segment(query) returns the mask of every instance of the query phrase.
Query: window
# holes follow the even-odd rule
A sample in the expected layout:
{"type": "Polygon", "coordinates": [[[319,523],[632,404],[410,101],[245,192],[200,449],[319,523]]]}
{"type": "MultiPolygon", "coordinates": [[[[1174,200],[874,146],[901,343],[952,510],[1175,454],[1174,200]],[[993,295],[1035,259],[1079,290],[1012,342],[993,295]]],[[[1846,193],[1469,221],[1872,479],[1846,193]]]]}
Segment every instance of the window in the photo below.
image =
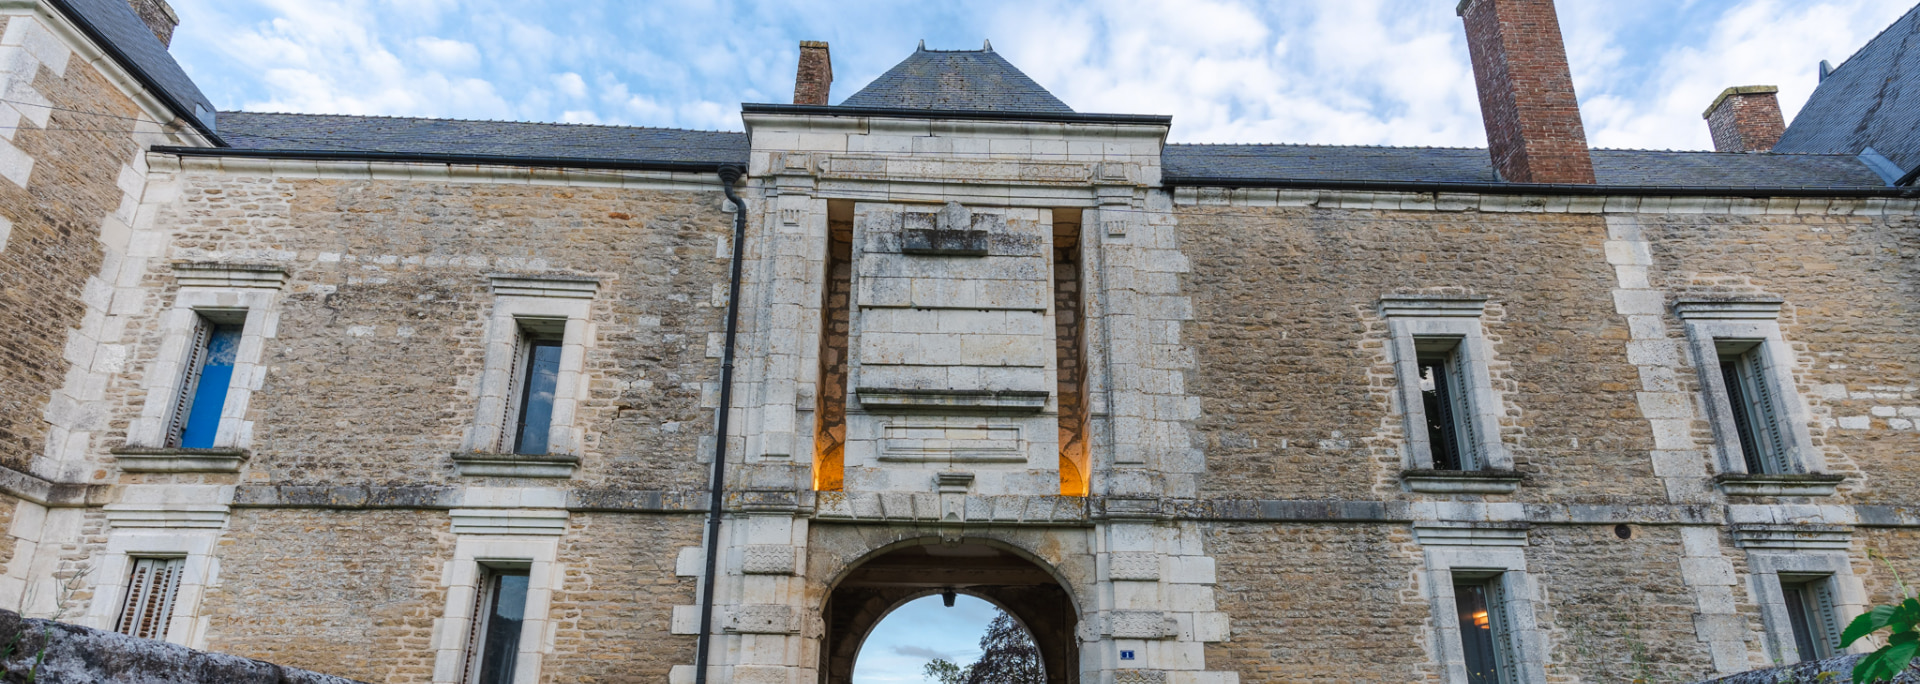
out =
{"type": "Polygon", "coordinates": [[[1481,470],[1475,457],[1472,414],[1462,364],[1459,356],[1460,338],[1416,338],[1415,345],[1421,396],[1433,469],[1439,470],[1481,470]]]}
{"type": "Polygon", "coordinates": [[[1454,590],[1459,626],[1459,631],[1468,684],[1505,684],[1511,680],[1504,674],[1512,670],[1512,635],[1504,609],[1505,603],[1498,576],[1464,579],[1456,575],[1454,590]]]}
{"type": "Polygon", "coordinates": [[[512,684],[518,659],[521,633],[524,620],[530,576],[526,569],[502,569],[482,566],[468,642],[470,651],[465,675],[461,680],[466,684],[512,684]]]}
{"type": "Polygon", "coordinates": [[[1766,371],[1763,341],[1742,341],[1716,340],[1719,368],[1743,461],[1749,474],[1791,472],[1784,462],[1786,448],[1782,438],[1778,413],[1770,388],[1771,383],[1766,371]]]}
{"type": "Polygon", "coordinates": [[[126,595],[114,629],[118,632],[136,637],[150,639],[165,639],[178,591],[185,559],[177,557],[167,558],[137,557],[129,559],[133,567],[128,581],[126,595]]]}
{"type": "Polygon", "coordinates": [[[521,335],[516,351],[515,366],[511,379],[509,413],[504,424],[511,428],[502,432],[510,439],[504,446],[513,453],[538,455],[549,453],[556,390],[561,363],[564,320],[520,319],[521,335]]]}
{"type": "Polygon", "coordinates": [[[1830,577],[1798,578],[1784,576],[1780,578],[1781,592],[1793,640],[1795,661],[1817,660],[1830,657],[1838,651],[1839,636],[1830,577]]]}
{"type": "Polygon", "coordinates": [[[244,312],[199,312],[191,338],[184,378],[176,400],[169,432],[169,445],[180,448],[201,449],[214,447],[226,401],[231,385],[243,328],[244,312]]]}

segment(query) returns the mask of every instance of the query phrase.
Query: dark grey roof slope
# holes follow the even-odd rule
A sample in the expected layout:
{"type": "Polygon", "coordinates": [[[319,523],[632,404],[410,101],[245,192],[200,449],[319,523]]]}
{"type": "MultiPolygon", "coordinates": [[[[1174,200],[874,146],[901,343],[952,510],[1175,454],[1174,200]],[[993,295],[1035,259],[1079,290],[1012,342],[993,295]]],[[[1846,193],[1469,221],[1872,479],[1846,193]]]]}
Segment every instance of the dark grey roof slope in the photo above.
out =
{"type": "Polygon", "coordinates": [[[842,106],[876,108],[995,112],[1028,112],[1072,113],[1073,110],[989,48],[977,51],[933,51],[922,47],[858,92],[841,102],[842,106]]]}
{"type": "Polygon", "coordinates": [[[196,120],[207,130],[217,130],[215,107],[197,87],[126,0],[54,0],[54,4],[84,29],[96,34],[95,40],[104,42],[110,51],[117,51],[122,65],[157,89],[182,118],[196,120]]]}
{"type": "Polygon", "coordinates": [[[233,147],[276,151],[375,152],[430,155],[468,155],[552,159],[701,164],[745,164],[748,145],[745,133],[660,128],[340,115],[222,112],[222,134],[233,147]]]}
{"type": "Polygon", "coordinates": [[[1908,172],[1920,166],[1920,6],[1914,7],[1824,78],[1775,147],[1775,151],[1857,154],[1869,146],[1908,172]]]}
{"type": "MultiPolygon", "coordinates": [[[[1485,149],[1298,145],[1167,145],[1163,153],[1163,175],[1170,180],[1191,184],[1232,179],[1414,182],[1419,183],[1499,183],[1485,149]]],[[[1813,188],[1839,187],[1884,188],[1884,181],[1852,155],[1746,154],[1602,149],[1592,151],[1597,182],[1602,185],[1629,186],[1813,188]]]]}

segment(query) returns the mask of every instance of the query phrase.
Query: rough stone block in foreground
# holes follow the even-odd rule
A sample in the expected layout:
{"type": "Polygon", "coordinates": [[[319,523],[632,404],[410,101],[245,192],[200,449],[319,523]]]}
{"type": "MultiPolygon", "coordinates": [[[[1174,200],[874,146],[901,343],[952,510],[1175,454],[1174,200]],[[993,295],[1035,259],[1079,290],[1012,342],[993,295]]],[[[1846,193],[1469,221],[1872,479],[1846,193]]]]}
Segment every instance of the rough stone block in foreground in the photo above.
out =
{"type": "MultiPolygon", "coordinates": [[[[1810,661],[1782,667],[1750,671],[1723,678],[1703,681],[1695,684],[1778,684],[1796,682],[1827,684],[1853,684],[1851,676],[1854,665],[1865,655],[1853,654],[1816,661],[1810,661]]],[[[1892,684],[1920,684],[1920,669],[1911,663],[1908,669],[1896,676],[1892,684]]]]}
{"type": "Polygon", "coordinates": [[[25,619],[15,612],[0,610],[0,644],[19,643],[3,664],[8,681],[24,681],[44,643],[47,649],[37,681],[43,684],[71,684],[105,682],[135,684],[361,684],[353,680],[291,668],[237,656],[199,651],[172,644],[47,620],[25,619]]]}

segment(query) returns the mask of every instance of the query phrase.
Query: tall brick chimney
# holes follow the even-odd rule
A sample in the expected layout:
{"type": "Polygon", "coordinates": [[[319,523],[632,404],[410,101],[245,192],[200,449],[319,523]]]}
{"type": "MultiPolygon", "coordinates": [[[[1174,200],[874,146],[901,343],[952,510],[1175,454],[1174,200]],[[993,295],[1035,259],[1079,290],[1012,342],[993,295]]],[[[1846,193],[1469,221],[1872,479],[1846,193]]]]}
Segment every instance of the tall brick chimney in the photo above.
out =
{"type": "Polygon", "coordinates": [[[1520,183],[1592,184],[1596,182],[1553,0],[1461,0],[1456,11],[1463,18],[1493,165],[1505,181],[1520,183]]]}
{"type": "Polygon", "coordinates": [[[1763,152],[1772,149],[1784,132],[1785,123],[1776,95],[1778,88],[1773,86],[1742,86],[1726,88],[1702,115],[1708,122],[1716,152],[1763,152]]]}
{"type": "Polygon", "coordinates": [[[793,103],[799,105],[829,105],[830,86],[833,79],[831,61],[828,43],[823,41],[801,41],[793,103]]]}
{"type": "Polygon", "coordinates": [[[139,16],[164,46],[170,46],[171,37],[179,22],[178,18],[166,0],[128,0],[138,16],[139,16]]]}

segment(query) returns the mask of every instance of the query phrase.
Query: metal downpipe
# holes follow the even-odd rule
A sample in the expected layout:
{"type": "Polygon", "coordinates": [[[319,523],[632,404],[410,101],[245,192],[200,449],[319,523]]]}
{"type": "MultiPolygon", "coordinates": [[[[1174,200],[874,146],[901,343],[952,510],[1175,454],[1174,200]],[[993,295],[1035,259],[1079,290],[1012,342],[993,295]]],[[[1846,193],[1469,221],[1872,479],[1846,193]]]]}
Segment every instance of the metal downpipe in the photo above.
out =
{"type": "Polygon", "coordinates": [[[735,208],[730,276],[720,383],[719,405],[716,421],[710,503],[708,514],[700,625],[697,640],[695,684],[707,684],[719,550],[719,537],[724,506],[724,484],[738,311],[740,302],[747,206],[735,192],[734,185],[743,175],[743,169],[729,165],[720,167],[718,172],[726,198],[735,208]]]}

